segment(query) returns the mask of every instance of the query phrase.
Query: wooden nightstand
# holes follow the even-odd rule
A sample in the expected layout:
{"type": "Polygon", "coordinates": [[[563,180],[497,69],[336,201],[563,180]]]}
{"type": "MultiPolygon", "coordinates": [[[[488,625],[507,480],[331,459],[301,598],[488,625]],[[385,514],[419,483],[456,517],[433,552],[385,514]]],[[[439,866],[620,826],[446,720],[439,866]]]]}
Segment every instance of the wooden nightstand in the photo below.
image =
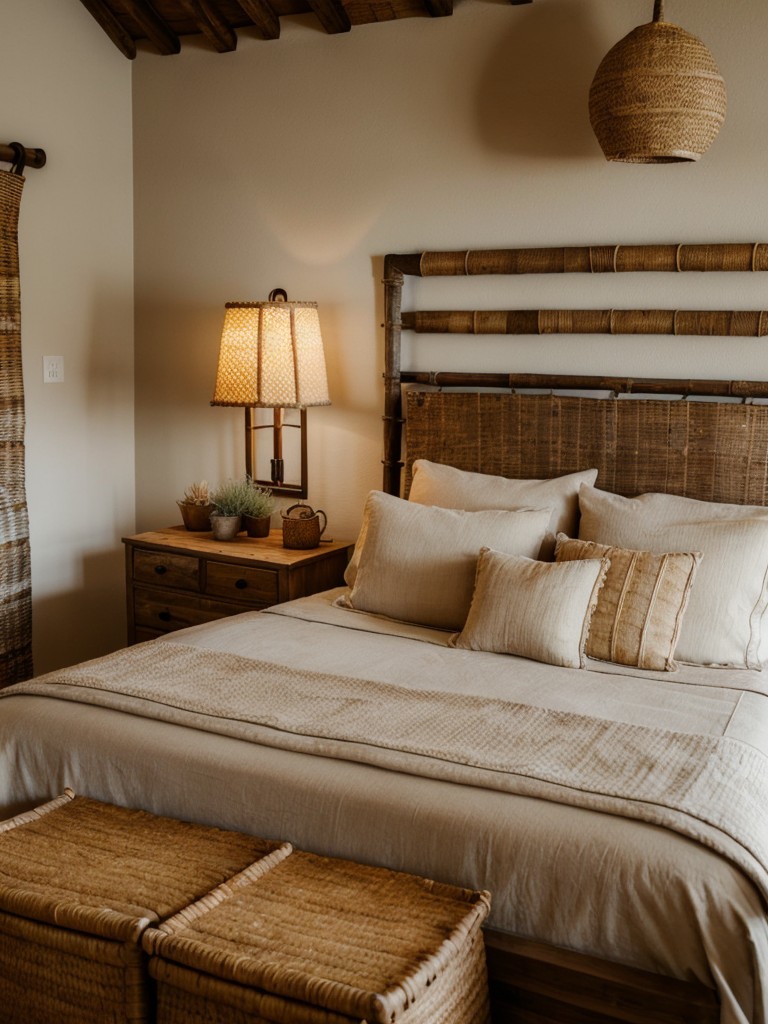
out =
{"type": "Polygon", "coordinates": [[[126,552],[126,577],[129,644],[153,638],[178,629],[249,610],[258,609],[342,585],[344,571],[354,547],[346,542],[330,542],[308,550],[292,550],[282,547],[282,530],[273,530],[266,539],[253,539],[243,535],[230,542],[215,541],[209,535],[192,533],[178,526],[122,538],[126,552]]]}

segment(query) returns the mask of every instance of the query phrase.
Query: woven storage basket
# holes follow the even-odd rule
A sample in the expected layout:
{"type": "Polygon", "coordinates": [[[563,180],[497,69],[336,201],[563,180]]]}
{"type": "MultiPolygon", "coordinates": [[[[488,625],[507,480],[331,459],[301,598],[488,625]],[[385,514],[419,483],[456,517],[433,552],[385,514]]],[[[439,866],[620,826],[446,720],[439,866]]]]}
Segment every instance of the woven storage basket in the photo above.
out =
{"type": "Polygon", "coordinates": [[[593,130],[607,159],[613,161],[649,163],[662,163],[697,160],[709,148],[724,121],[726,110],[726,92],[724,83],[712,54],[701,41],[678,26],[663,22],[663,4],[657,0],[653,22],[636,28],[614,46],[599,65],[590,89],[589,112],[593,130]]]}
{"type": "Polygon", "coordinates": [[[145,933],[143,946],[154,954],[149,971],[157,982],[157,1023],[165,1024],[333,1024],[401,1022],[405,1024],[487,1024],[489,1017],[484,945],[480,927],[489,910],[489,895],[442,885],[410,875],[295,851],[256,881],[234,882],[223,889],[217,906],[208,901],[145,933]]]}
{"type": "Polygon", "coordinates": [[[0,824],[0,1019],[6,1024],[104,1024],[111,1022],[142,1022],[154,1019],[146,956],[141,949],[140,938],[147,925],[159,923],[245,869],[256,873],[290,852],[290,846],[102,804],[68,792],[40,808],[0,824]]]}

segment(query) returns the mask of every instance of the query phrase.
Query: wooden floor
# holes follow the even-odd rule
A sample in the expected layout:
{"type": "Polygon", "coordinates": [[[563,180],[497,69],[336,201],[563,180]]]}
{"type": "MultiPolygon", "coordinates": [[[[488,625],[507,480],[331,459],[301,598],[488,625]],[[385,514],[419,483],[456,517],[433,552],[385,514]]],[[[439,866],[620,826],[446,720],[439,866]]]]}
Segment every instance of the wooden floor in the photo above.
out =
{"type": "Polygon", "coordinates": [[[712,989],[547,946],[488,930],[485,935],[490,983],[493,1024],[718,1024],[720,1015],[717,995],[712,989]]]}

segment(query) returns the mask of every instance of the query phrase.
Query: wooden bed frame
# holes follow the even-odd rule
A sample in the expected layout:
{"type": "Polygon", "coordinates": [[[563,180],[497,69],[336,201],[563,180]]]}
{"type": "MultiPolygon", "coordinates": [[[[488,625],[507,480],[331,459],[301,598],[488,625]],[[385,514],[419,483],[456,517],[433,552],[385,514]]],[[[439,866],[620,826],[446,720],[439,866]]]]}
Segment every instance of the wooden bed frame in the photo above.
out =
{"type": "MultiPolygon", "coordinates": [[[[751,402],[768,398],[768,382],[551,375],[408,370],[401,365],[401,332],[512,334],[585,332],[762,335],[768,331],[768,312],[630,310],[617,317],[614,311],[402,311],[404,277],[530,273],[718,270],[748,272],[768,270],[768,246],[747,243],[698,246],[650,246],[506,250],[386,255],[384,265],[385,325],[384,491],[408,495],[413,461],[419,457],[473,471],[520,478],[546,478],[597,466],[599,487],[627,495],[657,491],[716,501],[768,505],[768,406],[751,402]],[[563,390],[607,393],[603,398],[553,394],[563,390]],[[407,449],[402,459],[403,425],[407,419],[407,449]],[[519,393],[544,389],[546,394],[519,393]]],[[[717,1024],[720,1004],[713,988],[654,974],[490,930],[486,933],[494,1024],[717,1024]]]]}

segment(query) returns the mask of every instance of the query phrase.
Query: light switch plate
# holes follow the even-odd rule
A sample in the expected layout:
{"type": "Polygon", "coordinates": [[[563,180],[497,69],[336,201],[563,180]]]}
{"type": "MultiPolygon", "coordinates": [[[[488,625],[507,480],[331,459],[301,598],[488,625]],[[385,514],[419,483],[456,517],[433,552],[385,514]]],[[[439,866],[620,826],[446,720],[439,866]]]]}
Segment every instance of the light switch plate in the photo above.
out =
{"type": "Polygon", "coordinates": [[[63,356],[43,356],[43,379],[44,383],[58,383],[64,381],[64,360],[63,356]]]}

